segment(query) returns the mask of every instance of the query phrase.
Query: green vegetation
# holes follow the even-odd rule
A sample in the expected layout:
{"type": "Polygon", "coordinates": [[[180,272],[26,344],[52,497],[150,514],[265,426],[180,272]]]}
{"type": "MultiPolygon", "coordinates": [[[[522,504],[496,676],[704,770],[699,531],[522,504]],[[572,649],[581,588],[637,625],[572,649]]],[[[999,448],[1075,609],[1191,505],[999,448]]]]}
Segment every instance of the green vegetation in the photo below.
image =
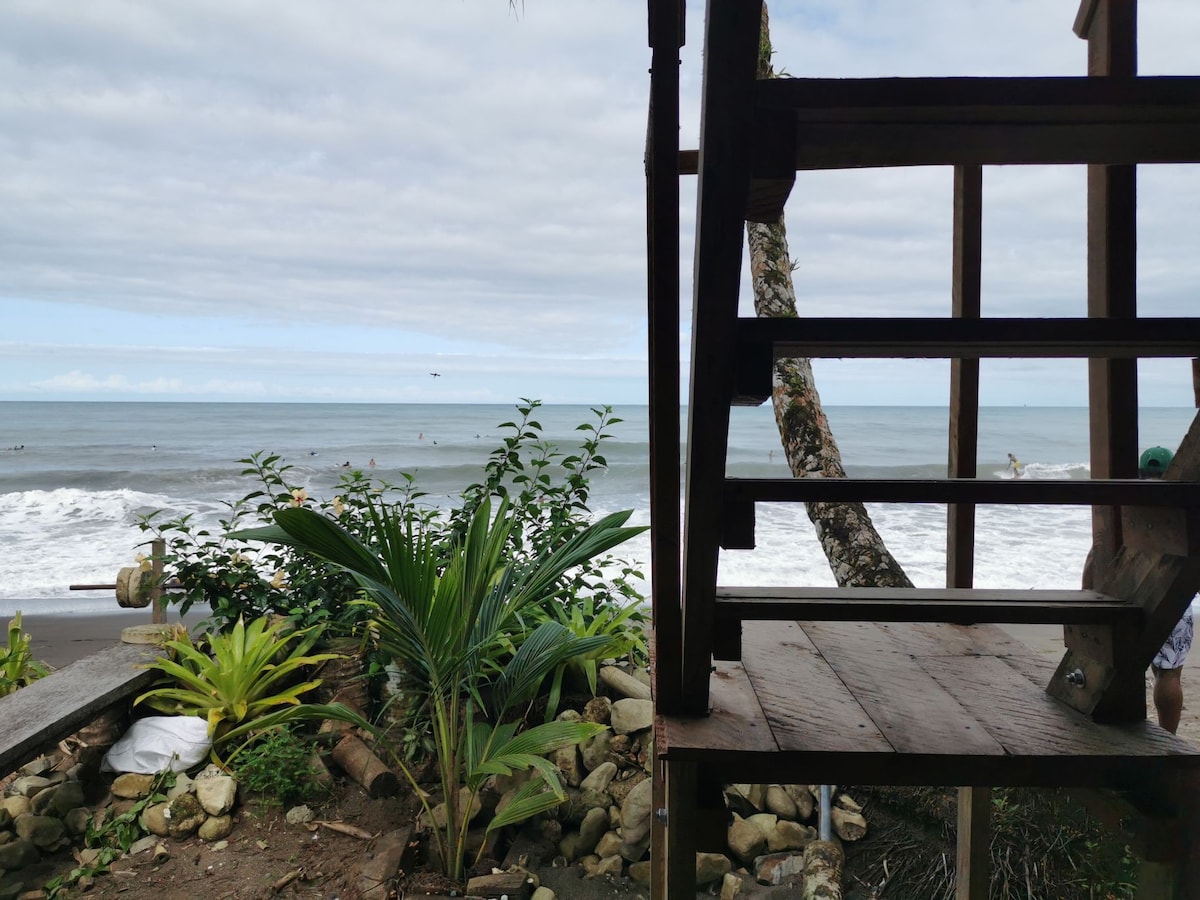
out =
{"type": "Polygon", "coordinates": [[[33,658],[31,636],[21,630],[21,612],[18,611],[8,627],[7,646],[0,649],[0,696],[4,696],[50,673],[48,668],[33,658]]]}
{"type": "Polygon", "coordinates": [[[368,725],[342,705],[303,704],[298,697],[316,687],[320,681],[294,681],[304,668],[337,656],[330,653],[309,654],[319,635],[319,628],[281,634],[282,623],[269,625],[264,617],[252,621],[248,627],[239,619],[230,633],[209,635],[198,647],[186,633],[165,643],[172,655],[149,662],[146,668],[157,669],[166,676],[164,682],[135,698],[135,705],[143,702],[166,714],[202,716],[207,720],[214,762],[224,765],[258,732],[298,720],[337,719],[368,725]],[[220,756],[226,746],[233,747],[224,762],[220,756]]]}
{"type": "Polygon", "coordinates": [[[244,748],[238,756],[234,770],[239,783],[247,790],[262,797],[266,803],[286,806],[317,799],[326,791],[316,779],[317,771],[312,762],[315,751],[314,744],[288,727],[280,727],[269,731],[244,748]]]}

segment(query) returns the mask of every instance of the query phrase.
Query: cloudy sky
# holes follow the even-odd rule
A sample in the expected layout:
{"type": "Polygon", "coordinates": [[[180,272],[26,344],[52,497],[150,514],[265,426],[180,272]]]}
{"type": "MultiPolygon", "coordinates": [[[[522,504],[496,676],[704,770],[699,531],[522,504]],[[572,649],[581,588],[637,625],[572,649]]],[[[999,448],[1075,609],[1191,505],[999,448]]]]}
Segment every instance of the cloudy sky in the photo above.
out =
{"type": "MultiPolygon", "coordinates": [[[[512,402],[523,395],[551,402],[642,403],[646,395],[643,153],[649,64],[645,0],[527,0],[515,11],[503,0],[354,0],[88,0],[9,0],[0,6],[0,399],[512,402]]],[[[1070,32],[1078,0],[796,0],[771,9],[777,67],[795,76],[956,75],[1077,75],[1085,72],[1085,44],[1070,32]]],[[[943,315],[949,313],[951,173],[926,170],[801,174],[786,211],[802,314],[943,315]]],[[[986,169],[984,315],[1084,315],[1084,173],[1068,168],[986,169]]],[[[1140,175],[1139,287],[1145,315],[1187,314],[1199,284],[1200,182],[1194,169],[1147,166],[1140,175]]],[[[946,364],[940,362],[816,364],[826,403],[946,403],[946,364]]],[[[1140,26],[1142,74],[1199,74],[1200,5],[1192,0],[1144,0],[1140,26]]],[[[1083,363],[984,363],[985,404],[1084,404],[1083,363]]],[[[703,4],[689,0],[682,131],[683,146],[696,147],[703,4]]],[[[1185,361],[1143,367],[1143,403],[1187,406],[1193,397],[1185,361]]],[[[683,319],[689,320],[694,183],[683,191],[683,319]]]]}

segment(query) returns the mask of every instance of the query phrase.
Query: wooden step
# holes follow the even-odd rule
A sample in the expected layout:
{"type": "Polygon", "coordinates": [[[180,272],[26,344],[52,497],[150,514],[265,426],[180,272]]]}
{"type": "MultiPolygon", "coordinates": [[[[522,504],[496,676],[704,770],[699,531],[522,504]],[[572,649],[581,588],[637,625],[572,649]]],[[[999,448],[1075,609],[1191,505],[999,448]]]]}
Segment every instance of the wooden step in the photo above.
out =
{"type": "Polygon", "coordinates": [[[1106,624],[1137,627],[1143,619],[1143,610],[1136,604],[1089,590],[1049,590],[882,588],[748,587],[716,587],[716,612],[719,631],[721,622],[757,620],[783,621],[938,622],[957,624],[994,623],[1023,624],[1106,624]]]}

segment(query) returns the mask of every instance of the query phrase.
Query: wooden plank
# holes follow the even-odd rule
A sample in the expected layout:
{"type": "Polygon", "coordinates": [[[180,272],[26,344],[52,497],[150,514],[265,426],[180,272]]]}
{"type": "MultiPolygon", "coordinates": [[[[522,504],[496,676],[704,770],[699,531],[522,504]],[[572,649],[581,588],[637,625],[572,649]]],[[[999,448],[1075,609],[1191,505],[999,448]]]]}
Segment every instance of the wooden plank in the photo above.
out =
{"type": "Polygon", "coordinates": [[[966,708],[932,679],[913,658],[899,651],[886,633],[869,624],[804,622],[802,627],[831,668],[848,688],[897,753],[919,755],[942,754],[983,757],[1004,755],[1004,749],[966,708]]]}
{"type": "Polygon", "coordinates": [[[1051,504],[1059,505],[1132,504],[1160,507],[1200,505],[1200,483],[1168,483],[1154,480],[988,479],[777,479],[727,478],[724,485],[724,495],[732,502],[845,502],[849,501],[903,503],[1051,504]]]}
{"type": "MultiPolygon", "coordinates": [[[[1046,694],[1003,661],[992,657],[969,658],[944,656],[919,658],[920,665],[942,688],[964,706],[1012,756],[1050,761],[1061,757],[1064,770],[1075,764],[1084,765],[1088,757],[1111,761],[1162,756],[1190,759],[1189,765],[1200,766],[1200,757],[1196,748],[1154,724],[1144,721],[1127,725],[1098,725],[1046,694]]],[[[1068,778],[1064,783],[1080,784],[1075,778],[1068,778]]]]}
{"type": "Polygon", "coordinates": [[[674,761],[666,761],[665,766],[666,808],[668,816],[666,827],[666,897],[693,897],[696,892],[696,853],[697,849],[696,830],[692,825],[696,809],[696,788],[698,771],[695,763],[674,761]]]}
{"type": "MultiPolygon", "coordinates": [[[[952,311],[954,318],[977,319],[981,316],[982,192],[982,169],[978,166],[958,166],[954,171],[953,194],[952,311]]],[[[979,360],[954,358],[951,363],[948,464],[948,475],[953,478],[973,478],[977,476],[977,455],[979,407],[979,360]]],[[[975,507],[971,504],[951,504],[947,511],[947,546],[946,587],[971,587],[973,583],[975,522],[975,507]]]]}
{"type": "Polygon", "coordinates": [[[950,624],[904,623],[879,623],[878,627],[888,635],[901,651],[913,656],[936,656],[943,655],[966,656],[990,655],[999,656],[1027,656],[1035,652],[1003,629],[993,624],[980,624],[969,626],[950,624]]]}
{"type": "Polygon", "coordinates": [[[1046,624],[1111,622],[1140,624],[1143,614],[1141,606],[1093,591],[962,589],[773,587],[718,587],[716,598],[718,620],[784,620],[868,622],[948,622],[965,625],[980,622],[1046,624]]]}
{"type": "Polygon", "coordinates": [[[708,715],[690,717],[657,715],[656,720],[656,752],[672,757],[685,748],[706,748],[739,747],[750,753],[774,753],[780,749],[745,669],[739,662],[717,662],[714,667],[710,696],[712,707],[708,715]]]}
{"type": "Polygon", "coordinates": [[[708,0],[704,53],[694,289],[683,552],[683,644],[680,706],[688,711],[701,714],[707,710],[721,510],[720,480],[724,477],[733,377],[733,324],[737,317],[744,229],[743,214],[750,180],[749,131],[761,22],[762,2],[741,0],[708,0]]]}
{"type": "Polygon", "coordinates": [[[991,870],[990,851],[990,823],[992,792],[990,788],[982,787],[977,788],[965,787],[959,789],[958,797],[956,857],[956,900],[988,900],[991,870]]]}
{"type": "Polygon", "coordinates": [[[661,645],[662,669],[658,671],[657,701],[664,710],[677,708],[681,692],[682,624],[680,564],[680,424],[679,349],[680,303],[679,255],[679,47],[682,42],[682,3],[672,0],[651,0],[650,11],[652,57],[647,158],[647,211],[650,507],[651,513],[651,587],[652,615],[661,645]]]}
{"type": "Polygon", "coordinates": [[[800,625],[789,622],[769,625],[761,623],[746,624],[744,640],[744,665],[780,750],[838,754],[893,753],[893,748],[843,681],[833,670],[800,625]]]}
{"type": "MultiPolygon", "coordinates": [[[[1159,123],[1200,123],[1200,76],[1132,77],[1134,72],[1112,70],[1091,73],[1121,75],[1115,79],[1077,76],[1011,77],[784,78],[759,81],[755,87],[755,100],[761,110],[791,110],[800,123],[861,123],[912,122],[968,125],[996,123],[1016,125],[1105,123],[1139,127],[1159,123]]],[[[1122,43],[1128,43],[1129,35],[1123,31],[1119,36],[1122,43]]]]}
{"type": "MultiPolygon", "coordinates": [[[[1072,358],[1105,357],[1114,359],[1153,358],[1192,358],[1200,347],[1200,319],[1176,317],[1129,320],[1073,317],[1059,318],[861,318],[851,317],[759,318],[743,317],[736,320],[737,342],[749,354],[766,342],[774,346],[774,359],[795,357],[922,358],[1072,358]]],[[[1136,475],[1136,464],[1128,476],[1136,475]]]]}
{"type": "Polygon", "coordinates": [[[117,644],[70,664],[46,677],[0,699],[0,721],[5,722],[4,733],[0,737],[0,772],[8,772],[37,754],[41,749],[52,745],[90,723],[101,713],[116,703],[132,698],[144,690],[159,677],[159,673],[143,668],[144,664],[162,654],[160,650],[145,645],[117,644]]]}

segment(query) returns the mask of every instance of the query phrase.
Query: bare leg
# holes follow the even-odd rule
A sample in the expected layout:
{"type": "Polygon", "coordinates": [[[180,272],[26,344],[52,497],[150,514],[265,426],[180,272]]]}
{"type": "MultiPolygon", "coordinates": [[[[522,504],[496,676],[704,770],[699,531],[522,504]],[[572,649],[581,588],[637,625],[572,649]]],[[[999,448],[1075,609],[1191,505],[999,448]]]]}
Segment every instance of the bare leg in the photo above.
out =
{"type": "Polygon", "coordinates": [[[1181,668],[1171,669],[1160,669],[1152,666],[1154,677],[1153,699],[1160,725],[1172,733],[1176,733],[1180,721],[1183,704],[1183,693],[1181,683],[1181,668]]]}

